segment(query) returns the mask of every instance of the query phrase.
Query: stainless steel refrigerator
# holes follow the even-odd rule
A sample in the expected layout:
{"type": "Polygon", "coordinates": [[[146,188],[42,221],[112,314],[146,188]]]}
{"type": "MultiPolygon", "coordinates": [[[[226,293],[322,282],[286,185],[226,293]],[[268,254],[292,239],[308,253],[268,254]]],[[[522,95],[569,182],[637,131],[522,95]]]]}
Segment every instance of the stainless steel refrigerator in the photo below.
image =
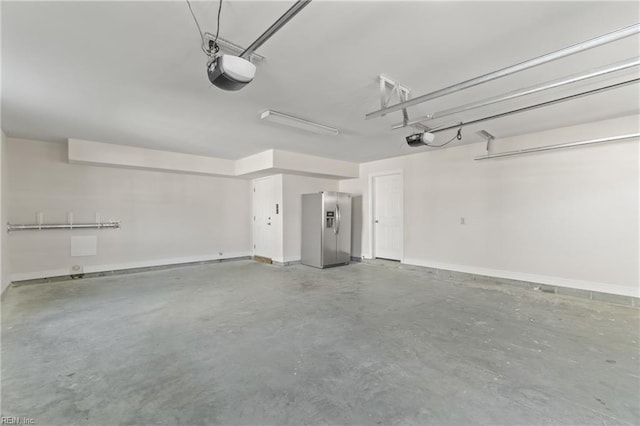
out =
{"type": "Polygon", "coordinates": [[[301,264],[321,268],[349,263],[351,258],[351,195],[346,193],[326,191],[318,193],[302,195],[302,227],[301,264]]]}

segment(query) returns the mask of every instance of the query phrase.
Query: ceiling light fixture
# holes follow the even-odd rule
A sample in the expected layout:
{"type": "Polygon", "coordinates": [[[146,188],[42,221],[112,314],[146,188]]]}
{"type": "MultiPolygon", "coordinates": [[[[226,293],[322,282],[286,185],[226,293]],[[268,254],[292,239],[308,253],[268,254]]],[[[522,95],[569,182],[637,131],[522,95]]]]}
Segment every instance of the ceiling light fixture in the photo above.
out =
{"type": "Polygon", "coordinates": [[[339,133],[338,129],[295,116],[271,110],[263,111],[260,116],[261,119],[312,132],[317,134],[328,135],[338,135],[339,133]]]}

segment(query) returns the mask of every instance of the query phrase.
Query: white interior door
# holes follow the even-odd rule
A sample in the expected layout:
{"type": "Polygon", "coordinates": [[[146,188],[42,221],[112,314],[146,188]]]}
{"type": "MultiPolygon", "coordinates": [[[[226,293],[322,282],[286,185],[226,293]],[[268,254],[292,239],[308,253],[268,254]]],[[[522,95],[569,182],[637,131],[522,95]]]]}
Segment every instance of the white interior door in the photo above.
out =
{"type": "Polygon", "coordinates": [[[253,196],[253,233],[254,255],[269,258],[273,258],[274,252],[274,232],[273,219],[275,219],[275,183],[273,177],[258,179],[254,181],[253,196]]]}
{"type": "Polygon", "coordinates": [[[403,234],[403,196],[402,175],[399,173],[373,177],[373,225],[374,257],[396,260],[401,260],[402,256],[403,234]]]}

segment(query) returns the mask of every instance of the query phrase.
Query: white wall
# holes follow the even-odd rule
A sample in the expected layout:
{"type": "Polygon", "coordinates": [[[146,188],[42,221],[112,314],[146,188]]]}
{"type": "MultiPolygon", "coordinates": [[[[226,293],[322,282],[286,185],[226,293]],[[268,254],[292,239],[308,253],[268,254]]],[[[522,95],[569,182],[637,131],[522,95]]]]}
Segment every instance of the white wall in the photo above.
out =
{"type": "Polygon", "coordinates": [[[278,150],[273,150],[274,160],[274,167],[277,169],[285,170],[298,175],[305,175],[316,174],[311,177],[329,178],[351,178],[358,177],[359,173],[359,167],[357,163],[350,162],[291,152],[278,150]]]}
{"type": "Polygon", "coordinates": [[[7,139],[4,133],[0,131],[1,136],[0,143],[0,281],[1,291],[4,291],[11,281],[9,264],[8,235],[4,225],[8,220],[7,184],[7,174],[8,170],[6,153],[7,139]]]}
{"type": "MultiPolygon", "coordinates": [[[[404,169],[404,262],[419,265],[639,297],[639,145],[637,139],[484,161],[473,161],[474,157],[485,154],[485,143],[468,145],[362,164],[359,179],[341,181],[339,190],[363,195],[362,224],[354,224],[356,231],[361,230],[362,249],[352,254],[370,257],[370,232],[368,175],[372,172],[404,169]],[[465,217],[466,225],[460,225],[460,217],[465,217]]],[[[638,132],[639,117],[632,116],[495,141],[495,150],[503,151],[638,132]]]]}
{"type": "Polygon", "coordinates": [[[274,158],[273,150],[267,150],[250,156],[239,159],[235,161],[235,173],[237,176],[259,172],[265,170],[272,170],[274,166],[274,158]]]}
{"type": "Polygon", "coordinates": [[[250,212],[249,182],[245,180],[71,164],[67,163],[66,144],[21,140],[9,138],[6,151],[8,188],[8,220],[13,223],[35,223],[37,212],[43,212],[45,221],[67,223],[67,212],[74,212],[74,222],[93,222],[98,211],[102,220],[121,220],[121,230],[23,231],[9,233],[10,263],[14,280],[69,274],[72,265],[80,265],[88,272],[233,257],[250,255],[250,234],[247,224],[250,212]],[[98,239],[98,252],[96,256],[70,257],[70,239],[72,235],[96,235],[98,239]]]}
{"type": "Polygon", "coordinates": [[[129,146],[72,139],[68,139],[68,159],[70,163],[94,165],[100,165],[160,171],[178,172],[222,176],[235,176],[235,161],[226,159],[187,154],[129,146]]]}
{"type": "Polygon", "coordinates": [[[291,173],[313,177],[342,179],[358,177],[359,167],[357,163],[272,149],[235,160],[179,153],[167,151],[75,139],[68,139],[68,159],[69,163],[111,167],[130,168],[141,170],[163,171],[224,177],[237,177],[254,178],[285,173],[291,173]]]}
{"type": "Polygon", "coordinates": [[[283,222],[284,262],[300,261],[301,257],[301,194],[314,193],[322,191],[338,191],[339,183],[337,180],[291,175],[283,175],[283,207],[282,214],[283,222]]]}

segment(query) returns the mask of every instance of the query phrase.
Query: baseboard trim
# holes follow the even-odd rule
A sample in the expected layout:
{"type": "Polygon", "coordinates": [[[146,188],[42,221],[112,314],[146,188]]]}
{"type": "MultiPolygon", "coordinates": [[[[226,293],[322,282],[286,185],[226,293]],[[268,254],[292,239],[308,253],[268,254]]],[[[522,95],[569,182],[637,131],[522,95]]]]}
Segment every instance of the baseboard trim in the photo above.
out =
{"type": "MultiPolygon", "coordinates": [[[[225,257],[215,256],[198,256],[158,260],[105,265],[85,266],[82,275],[83,278],[97,277],[110,275],[129,274],[133,273],[167,269],[212,263],[218,263],[230,261],[247,260],[251,260],[251,255],[247,253],[232,253],[225,257]]],[[[57,269],[55,270],[46,270],[27,273],[18,273],[12,274],[12,281],[10,286],[17,286],[38,283],[69,280],[71,277],[70,271],[66,269],[57,269]]]]}
{"type": "Polygon", "coordinates": [[[608,302],[620,305],[636,307],[640,307],[640,298],[634,294],[633,289],[621,286],[563,278],[490,269],[423,261],[416,259],[404,259],[403,265],[422,268],[437,274],[445,274],[452,277],[470,278],[476,280],[484,280],[488,279],[497,284],[513,285],[547,293],[552,293],[608,302]],[[603,287],[609,289],[613,288],[616,292],[603,291],[603,287]]]}
{"type": "Polygon", "coordinates": [[[277,266],[289,266],[299,264],[302,262],[299,260],[293,260],[291,261],[283,261],[285,262],[273,261],[272,263],[277,266]]]}
{"type": "Polygon", "coordinates": [[[0,294],[0,302],[4,301],[6,296],[8,292],[10,287],[11,287],[11,283],[7,284],[2,290],[0,294]]]}
{"type": "Polygon", "coordinates": [[[270,258],[262,256],[254,255],[253,254],[252,260],[253,260],[260,263],[268,264],[272,264],[273,262],[274,261],[270,258]]]}

